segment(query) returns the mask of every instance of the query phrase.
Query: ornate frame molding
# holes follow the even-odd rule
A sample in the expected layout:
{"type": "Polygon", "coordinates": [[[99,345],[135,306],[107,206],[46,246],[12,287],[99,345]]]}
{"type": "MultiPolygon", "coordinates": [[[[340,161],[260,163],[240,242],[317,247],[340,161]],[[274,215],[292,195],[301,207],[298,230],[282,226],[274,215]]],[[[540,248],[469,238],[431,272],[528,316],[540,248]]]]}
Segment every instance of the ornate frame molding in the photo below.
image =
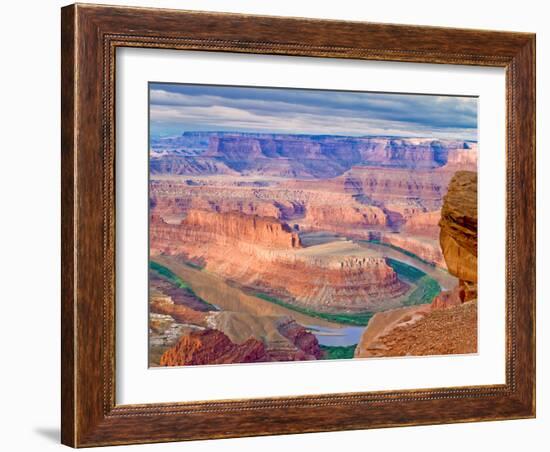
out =
{"type": "Polygon", "coordinates": [[[83,5],[72,5],[62,9],[62,427],[62,442],[73,447],[320,431],[533,417],[535,412],[535,100],[535,36],[528,34],[286,18],[83,5]],[[115,68],[117,47],[139,47],[308,56],[506,67],[507,142],[506,299],[507,313],[506,384],[501,385],[204,402],[120,406],[115,403],[115,117],[115,68]]]}

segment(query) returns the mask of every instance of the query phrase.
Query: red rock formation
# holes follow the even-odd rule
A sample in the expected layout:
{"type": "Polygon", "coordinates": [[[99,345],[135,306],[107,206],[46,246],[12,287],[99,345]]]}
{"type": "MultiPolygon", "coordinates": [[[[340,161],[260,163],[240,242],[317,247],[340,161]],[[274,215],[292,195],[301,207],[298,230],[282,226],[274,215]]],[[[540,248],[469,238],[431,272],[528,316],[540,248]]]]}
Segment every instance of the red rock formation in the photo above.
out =
{"type": "Polygon", "coordinates": [[[402,294],[407,286],[398,279],[396,274],[382,256],[350,242],[336,242],[302,249],[297,235],[285,224],[273,219],[263,219],[238,213],[218,213],[198,211],[189,213],[188,217],[178,225],[169,225],[157,217],[152,218],[150,226],[150,245],[152,254],[159,253],[175,255],[183,254],[195,260],[206,262],[206,269],[259,291],[269,293],[323,310],[370,309],[375,305],[402,294]]]}
{"type": "Polygon", "coordinates": [[[209,327],[222,332],[235,344],[241,344],[252,338],[260,341],[264,344],[267,355],[271,361],[293,361],[318,359],[322,354],[316,337],[293,319],[287,316],[255,315],[245,312],[221,311],[210,315],[208,319],[209,327]]]}
{"type": "Polygon", "coordinates": [[[440,229],[440,243],[450,273],[466,282],[477,283],[477,173],[466,171],[458,171],[449,184],[448,192],[445,198],[441,214],[440,229]]]}
{"type": "Polygon", "coordinates": [[[157,293],[152,293],[150,297],[149,306],[150,312],[160,314],[169,315],[179,323],[184,324],[192,324],[202,326],[206,326],[206,316],[205,312],[198,311],[181,304],[174,304],[173,300],[171,297],[157,293]]]}
{"type": "Polygon", "coordinates": [[[224,132],[211,132],[208,137],[204,133],[200,136],[183,135],[179,137],[152,139],[152,171],[157,172],[177,174],[214,174],[232,171],[246,174],[317,178],[333,177],[341,174],[355,165],[366,165],[384,167],[427,169],[437,168],[459,157],[455,154],[463,154],[462,159],[472,158],[469,154],[476,156],[475,143],[453,140],[443,140],[422,138],[357,137],[246,133],[224,132]]]}
{"type": "Polygon", "coordinates": [[[290,229],[288,225],[271,217],[260,217],[256,215],[246,215],[239,212],[232,212],[220,213],[204,210],[189,210],[185,219],[181,221],[179,225],[169,224],[157,215],[151,216],[150,234],[152,255],[158,252],[173,255],[187,253],[192,246],[211,244],[220,248],[241,245],[274,249],[294,249],[301,248],[299,235],[290,229]]]}
{"type": "Polygon", "coordinates": [[[458,286],[456,288],[450,291],[442,291],[439,295],[435,297],[431,304],[431,309],[434,310],[441,309],[445,309],[462,304],[465,300],[465,290],[458,286]]]}
{"type": "Polygon", "coordinates": [[[216,330],[207,329],[202,331],[192,332],[180,338],[176,345],[165,351],[160,360],[160,366],[177,366],[196,365],[215,364],[248,363],[260,362],[269,360],[266,354],[264,346],[262,342],[255,339],[250,339],[239,345],[233,344],[226,335],[216,330]]]}
{"type": "Polygon", "coordinates": [[[301,222],[304,228],[315,230],[328,230],[336,232],[347,233],[350,235],[356,235],[359,229],[369,226],[385,226],[387,222],[387,217],[382,209],[374,206],[361,205],[354,202],[349,201],[345,204],[319,203],[313,203],[307,206],[305,217],[301,222]]]}
{"type": "Polygon", "coordinates": [[[477,349],[477,302],[474,301],[431,311],[430,305],[418,306],[393,310],[375,314],[370,321],[355,351],[355,358],[402,356],[417,356],[476,353],[477,349]]]}
{"type": "Polygon", "coordinates": [[[226,240],[230,242],[236,240],[270,248],[278,248],[289,249],[301,247],[300,240],[298,234],[292,231],[287,224],[270,217],[262,217],[255,215],[248,215],[238,212],[231,212],[220,214],[214,212],[191,210],[181,224],[183,229],[197,233],[201,232],[208,236],[215,236],[220,240],[226,240]]]}
{"type": "Polygon", "coordinates": [[[434,210],[436,211],[421,212],[411,215],[410,217],[402,227],[401,232],[430,238],[434,239],[439,237],[439,223],[441,216],[440,210],[434,210]]]}
{"type": "Polygon", "coordinates": [[[381,241],[392,245],[410,252],[424,260],[446,269],[446,263],[444,258],[438,241],[429,239],[422,237],[418,237],[410,235],[398,233],[393,233],[387,234],[385,233],[381,235],[381,241]]]}
{"type": "Polygon", "coordinates": [[[454,290],[441,292],[429,305],[398,309],[375,314],[370,321],[362,336],[355,353],[356,357],[417,355],[460,353],[475,353],[477,349],[477,174],[466,171],[459,171],[451,180],[441,213],[441,225],[440,239],[445,261],[451,274],[459,278],[459,284],[454,290]]]}
{"type": "MultiPolygon", "coordinates": [[[[303,356],[299,356],[300,359],[318,359],[323,355],[317,339],[314,334],[306,330],[303,326],[299,324],[291,318],[283,318],[279,323],[278,328],[280,333],[285,337],[301,351],[303,356]]],[[[298,360],[296,356],[293,360],[298,360]]]]}

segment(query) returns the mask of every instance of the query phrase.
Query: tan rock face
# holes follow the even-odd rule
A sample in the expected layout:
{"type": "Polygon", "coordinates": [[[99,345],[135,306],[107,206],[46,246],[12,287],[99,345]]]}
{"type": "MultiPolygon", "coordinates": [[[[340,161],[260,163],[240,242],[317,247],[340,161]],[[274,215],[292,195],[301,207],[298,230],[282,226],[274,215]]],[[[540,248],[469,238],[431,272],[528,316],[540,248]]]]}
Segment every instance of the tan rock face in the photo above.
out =
{"type": "Polygon", "coordinates": [[[448,153],[448,158],[446,166],[447,168],[454,167],[475,172],[477,171],[477,143],[470,143],[470,149],[456,149],[448,153]]]}
{"type": "Polygon", "coordinates": [[[301,223],[308,229],[314,230],[319,229],[345,233],[370,226],[385,226],[387,222],[387,217],[383,210],[374,206],[363,206],[359,204],[350,202],[338,204],[333,204],[329,202],[323,202],[321,203],[313,203],[307,207],[305,218],[301,223]]]}
{"type": "Polygon", "coordinates": [[[466,171],[458,171],[451,180],[441,213],[440,228],[441,226],[440,239],[441,247],[450,273],[467,282],[477,283],[477,173],[466,171]]]}
{"type": "Polygon", "coordinates": [[[181,337],[177,343],[163,354],[160,360],[160,366],[176,366],[195,365],[214,364],[247,363],[268,361],[264,346],[262,342],[252,338],[239,345],[232,343],[226,335],[216,330],[205,330],[190,333],[181,337]]]}
{"type": "Polygon", "coordinates": [[[271,361],[288,361],[317,359],[322,355],[317,338],[294,320],[287,316],[258,316],[246,313],[227,311],[210,314],[208,321],[209,327],[222,332],[235,344],[242,344],[252,337],[264,343],[267,355],[271,361]]]}
{"type": "Polygon", "coordinates": [[[268,219],[236,213],[219,213],[204,211],[190,211],[187,218],[178,225],[171,225],[156,217],[152,217],[150,229],[151,247],[152,254],[185,255],[192,259],[206,263],[206,269],[249,288],[288,299],[323,310],[363,310],[377,307],[376,305],[403,293],[408,287],[398,279],[396,274],[381,255],[367,250],[352,242],[338,242],[302,248],[298,235],[285,224],[275,219],[268,219]]]}
{"type": "Polygon", "coordinates": [[[446,263],[439,245],[437,241],[418,236],[405,235],[399,234],[383,234],[381,237],[382,242],[390,244],[402,249],[409,251],[426,261],[444,268],[446,267],[446,263]]]}
{"type": "Polygon", "coordinates": [[[442,207],[440,224],[441,228],[440,240],[444,258],[450,273],[459,278],[459,284],[454,290],[442,292],[428,305],[392,310],[375,314],[364,331],[355,353],[355,357],[422,355],[458,353],[475,353],[477,349],[477,174],[469,171],[458,171],[451,181],[442,207]]]}
{"type": "Polygon", "coordinates": [[[175,319],[178,323],[185,324],[189,323],[201,326],[206,326],[206,317],[205,313],[193,309],[187,306],[179,304],[175,304],[171,298],[164,295],[158,296],[152,293],[150,300],[149,308],[151,313],[168,315],[175,319]]]}
{"type": "Polygon", "coordinates": [[[437,237],[439,233],[439,222],[441,218],[441,210],[436,210],[434,211],[422,212],[416,213],[410,216],[404,225],[401,231],[408,234],[429,237],[437,237]]]}
{"type": "Polygon", "coordinates": [[[225,174],[230,171],[246,174],[317,178],[333,177],[341,174],[353,166],[360,164],[383,167],[426,169],[438,168],[457,159],[475,158],[475,143],[458,140],[442,140],[423,138],[356,137],[244,133],[232,132],[200,132],[193,137],[190,132],[178,137],[153,139],[151,144],[152,172],[157,173],[188,174],[225,174]]]}
{"type": "Polygon", "coordinates": [[[449,307],[445,309],[431,309],[429,305],[398,309],[375,314],[369,323],[355,351],[355,357],[361,358],[381,356],[416,356],[475,353],[477,349],[477,302],[474,301],[449,307]]]}
{"type": "Polygon", "coordinates": [[[427,210],[435,210],[441,208],[441,201],[446,191],[447,186],[453,173],[443,167],[435,170],[411,170],[400,168],[378,168],[357,166],[338,178],[345,186],[348,192],[360,194],[378,202],[395,204],[400,200],[408,201],[412,199],[419,199],[427,210]]]}
{"type": "Polygon", "coordinates": [[[183,229],[197,233],[201,232],[208,236],[215,236],[219,241],[225,239],[229,242],[236,240],[260,246],[285,249],[300,248],[301,246],[298,234],[292,231],[287,224],[270,217],[262,217],[255,215],[247,215],[240,212],[229,212],[222,214],[210,211],[191,210],[181,225],[183,229]]]}
{"type": "Polygon", "coordinates": [[[466,297],[465,290],[458,285],[456,288],[450,291],[442,291],[439,295],[435,297],[431,304],[431,310],[444,309],[459,305],[466,301],[466,297]]]}

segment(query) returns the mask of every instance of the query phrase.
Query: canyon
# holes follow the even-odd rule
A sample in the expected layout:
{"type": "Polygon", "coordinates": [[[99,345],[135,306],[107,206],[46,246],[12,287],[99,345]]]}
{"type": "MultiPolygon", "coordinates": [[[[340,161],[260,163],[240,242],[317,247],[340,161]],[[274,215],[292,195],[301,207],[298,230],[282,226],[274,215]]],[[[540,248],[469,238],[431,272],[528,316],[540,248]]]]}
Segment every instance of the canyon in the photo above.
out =
{"type": "Polygon", "coordinates": [[[179,136],[151,139],[149,196],[150,296],[150,365],[172,366],[328,359],[338,355],[333,346],[349,347],[346,357],[417,355],[473,352],[477,333],[471,321],[477,318],[477,201],[477,142],[423,138],[213,132],[186,132],[179,136]],[[448,329],[447,342],[436,341],[448,329]]]}
{"type": "Polygon", "coordinates": [[[477,173],[466,171],[458,171],[450,182],[447,193],[444,199],[440,223],[440,242],[445,261],[450,273],[459,278],[458,284],[451,290],[443,291],[434,298],[431,304],[390,310],[375,314],[365,330],[355,351],[355,357],[434,355],[475,353],[477,349],[477,173]]]}
{"type": "Polygon", "coordinates": [[[440,167],[448,163],[473,164],[478,144],[472,141],[389,137],[349,137],[330,135],[297,135],[224,132],[185,132],[181,136],[151,139],[151,173],[194,174],[227,174],[237,172],[243,175],[260,174],[264,176],[328,178],[337,176],[357,165],[421,169],[431,169],[440,167]]]}
{"type": "Polygon", "coordinates": [[[157,217],[152,218],[150,226],[150,248],[152,254],[183,255],[192,262],[205,262],[205,268],[253,290],[286,299],[292,300],[296,303],[324,311],[359,311],[377,308],[382,303],[405,292],[407,285],[399,280],[396,274],[381,255],[349,241],[339,241],[307,247],[302,247],[298,233],[280,220],[235,212],[221,213],[190,209],[186,218],[178,224],[167,224],[157,217]]]}

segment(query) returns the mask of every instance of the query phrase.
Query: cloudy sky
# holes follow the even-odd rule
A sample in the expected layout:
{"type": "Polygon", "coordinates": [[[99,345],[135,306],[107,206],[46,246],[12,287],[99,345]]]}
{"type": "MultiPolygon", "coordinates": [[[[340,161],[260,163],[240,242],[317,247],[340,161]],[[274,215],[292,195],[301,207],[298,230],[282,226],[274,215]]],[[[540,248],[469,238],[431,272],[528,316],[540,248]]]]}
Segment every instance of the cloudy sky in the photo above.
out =
{"type": "Polygon", "coordinates": [[[314,90],[262,88],[150,83],[150,132],[153,137],[175,135],[187,131],[232,131],[348,135],[352,136],[369,135],[451,138],[477,140],[477,98],[443,96],[314,90]]]}

